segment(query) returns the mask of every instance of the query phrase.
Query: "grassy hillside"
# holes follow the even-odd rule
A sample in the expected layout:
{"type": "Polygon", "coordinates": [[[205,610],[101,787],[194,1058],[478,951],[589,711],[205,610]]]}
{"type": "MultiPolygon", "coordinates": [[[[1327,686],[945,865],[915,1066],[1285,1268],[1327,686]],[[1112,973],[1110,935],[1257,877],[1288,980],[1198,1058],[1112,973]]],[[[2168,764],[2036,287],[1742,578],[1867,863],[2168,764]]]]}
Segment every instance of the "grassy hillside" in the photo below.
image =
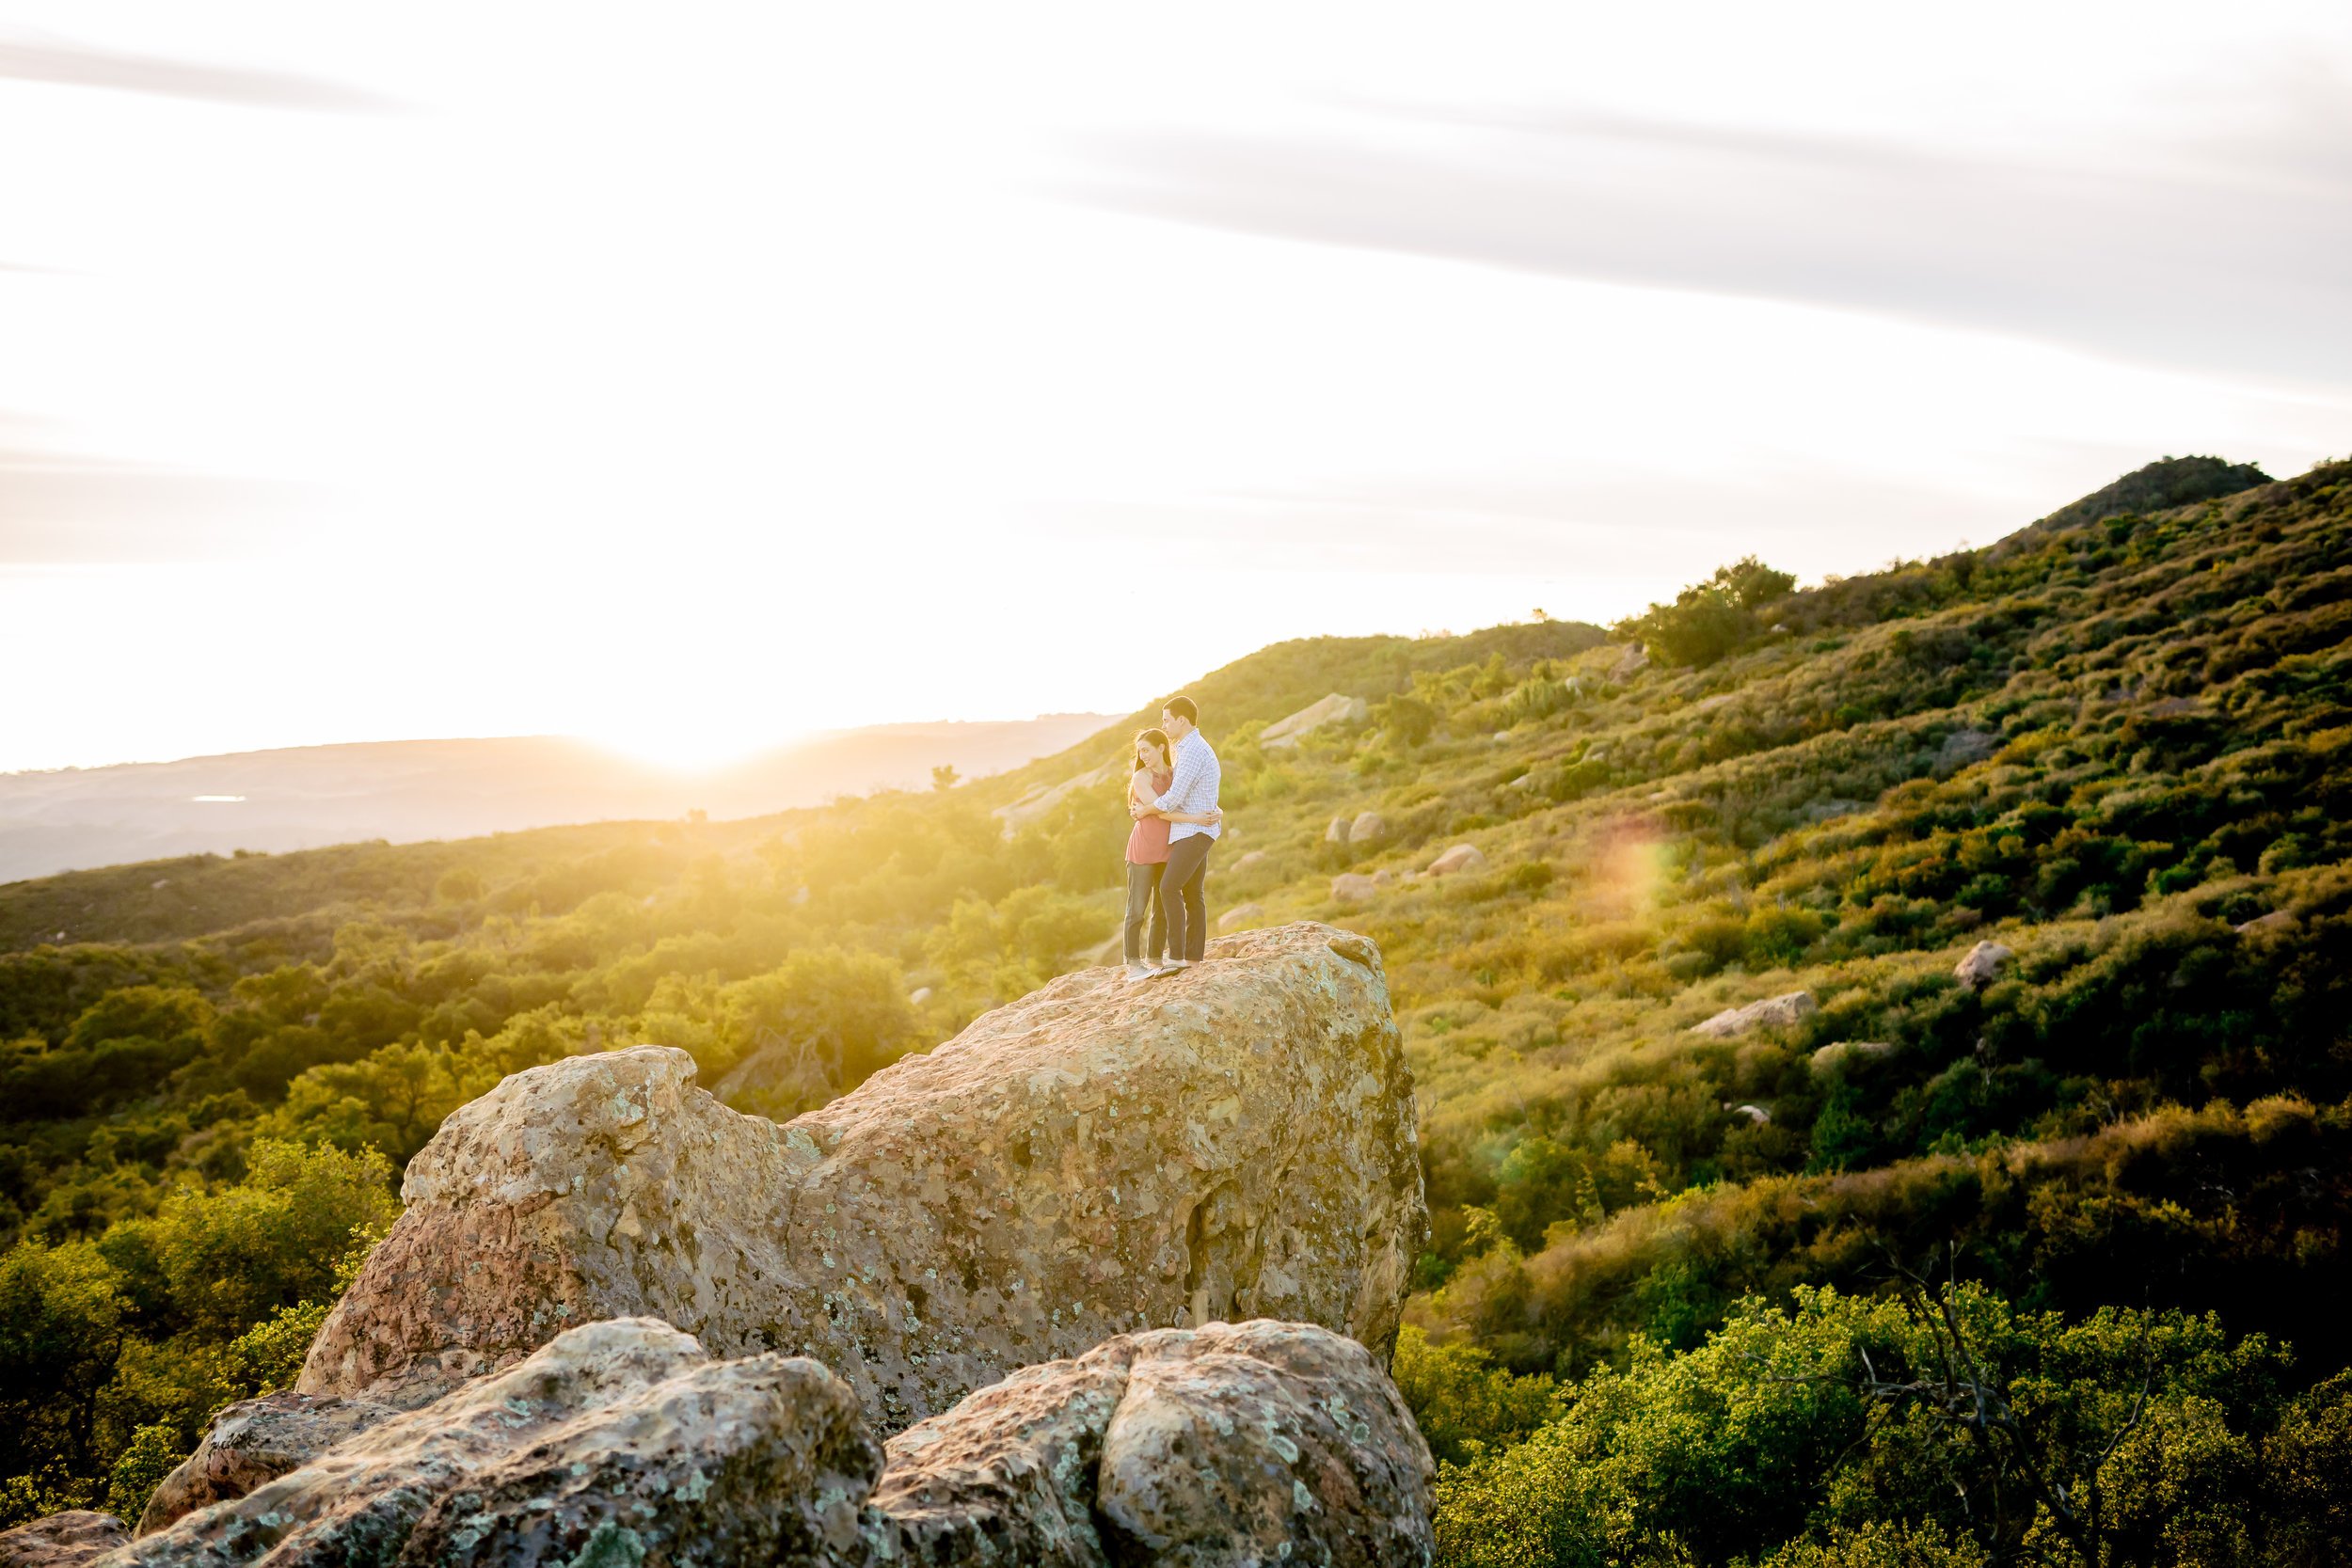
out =
{"type": "MultiPolygon", "coordinates": [[[[2332,1309],[2352,1285],[2342,1232],[2352,1205],[2352,464],[2276,483],[2209,459],[2156,464],[1993,546],[1802,590],[1751,561],[1618,629],[1526,624],[1458,638],[1314,640],[1270,647],[1192,687],[1224,761],[1231,833],[1212,872],[1212,914],[1345,923],[1380,940],[1420,1083],[1435,1243],[1422,1260],[1402,1375],[1474,1517],[1567,1506],[1576,1485],[1510,1493],[1502,1449],[1519,1465],[1592,1465],[1631,1428],[1590,1426],[1597,1400],[1628,1378],[1727,1376],[1724,1346],[1791,1307],[1774,1334],[1848,1347],[1871,1327],[1836,1303],[1881,1299],[1933,1254],[1971,1281],[1984,1314],[2055,1312],[2046,1330],[2000,1330],[2055,1358],[2100,1308],[2214,1315],[2235,1356],[2257,1332],[2299,1347],[2272,1379],[2283,1402],[2345,1365],[2332,1309]],[[1332,690],[1371,699],[1372,719],[1270,750],[1256,732],[1332,690]],[[1803,990],[1818,1005],[1787,1022],[1716,1038],[1691,1028],[1729,1006],[1803,990]],[[1953,970],[1981,940],[2014,955],[1981,987],[1953,970]],[[1367,812],[1380,831],[1332,843],[1328,825],[1367,812]],[[1443,877],[1427,867],[1456,844],[1484,863],[1443,877]]],[[[43,1353],[0,1348],[0,1472],[54,1499],[187,1438],[210,1403],[267,1384],[297,1323],[332,1291],[337,1257],[382,1218],[374,1188],[454,1105],[532,1061],[644,1037],[691,1049],[710,1084],[758,1055],[739,1103],[785,1115],[1095,954],[1115,928],[1123,821],[1113,786],[994,815],[1120,754],[1125,727],[1002,778],[745,822],[606,825],[455,843],[165,863],[0,887],[0,1223],[19,1244],[0,1266],[0,1295],[56,1330],[43,1353]],[[247,1282],[233,1301],[205,1281],[229,1266],[247,1282]]],[[[1829,1527],[1769,1511],[1702,1550],[1659,1515],[1690,1561],[1753,1558],[1829,1527]]],[[[1999,1531],[1946,1501],[1901,1517],[1963,1555],[1833,1560],[1988,1560],[1999,1531]]],[[[2257,1448],[2308,1417],[2277,1401],[2228,1429],[2257,1448]]],[[[2039,1552],[2081,1555],[2054,1502],[2039,1552]]],[[[1653,1504],[1618,1497],[1591,1514],[1622,1522],[1653,1504]]],[[[1614,1534],[1592,1561],[1640,1556],[1614,1534]]]]}

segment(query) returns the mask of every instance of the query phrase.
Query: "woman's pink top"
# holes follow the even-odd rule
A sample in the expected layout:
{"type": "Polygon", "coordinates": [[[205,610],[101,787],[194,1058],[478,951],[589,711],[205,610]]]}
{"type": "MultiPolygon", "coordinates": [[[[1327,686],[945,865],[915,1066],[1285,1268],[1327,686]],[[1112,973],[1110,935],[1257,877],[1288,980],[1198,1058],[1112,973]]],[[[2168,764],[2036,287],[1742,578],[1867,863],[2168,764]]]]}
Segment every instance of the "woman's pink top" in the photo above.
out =
{"type": "MultiPolygon", "coordinates": [[[[1170,823],[1159,817],[1148,816],[1136,821],[1126,847],[1125,862],[1134,864],[1151,864],[1166,863],[1168,859],[1170,823]]],[[[1164,794],[1172,784],[1173,772],[1153,772],[1151,776],[1151,789],[1154,796],[1164,794]]]]}

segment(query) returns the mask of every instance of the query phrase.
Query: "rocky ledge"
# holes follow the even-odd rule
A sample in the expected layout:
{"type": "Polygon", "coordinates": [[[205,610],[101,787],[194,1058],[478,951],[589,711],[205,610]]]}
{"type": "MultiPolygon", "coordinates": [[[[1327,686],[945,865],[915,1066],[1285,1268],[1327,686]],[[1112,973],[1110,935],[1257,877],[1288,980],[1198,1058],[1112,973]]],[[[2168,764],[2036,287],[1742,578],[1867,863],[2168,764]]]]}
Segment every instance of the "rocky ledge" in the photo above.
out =
{"type": "Polygon", "coordinates": [[[840,1101],[783,1125],[734,1112],[696,1086],[686,1053],[650,1046],[572,1059],[515,1076],[452,1116],[405,1173],[405,1213],[326,1321],[297,1385],[301,1394],[417,1407],[477,1376],[512,1367],[572,1325],[638,1315],[675,1324],[717,1356],[806,1355],[833,1370],[884,1435],[937,1414],[1019,1368],[1087,1352],[1133,1331],[1263,1317],[1324,1325],[1387,1355],[1427,1221],[1418,1172],[1413,1090],[1373,942],[1326,926],[1299,924],[1219,939],[1192,972],[1136,988],[1103,969],[1072,975],[977,1021],[950,1042],[889,1068],[840,1101]]]}
{"type": "MultiPolygon", "coordinates": [[[[393,1414],[238,1497],[218,1501],[92,1560],[102,1568],[289,1568],[361,1563],[608,1568],[739,1562],[880,1568],[884,1564],[1192,1565],[1298,1562],[1420,1568],[1430,1560],[1429,1454],[1395,1390],[1363,1345],[1314,1325],[1257,1323],[1118,1336],[1079,1358],[1033,1367],[878,1446],[849,1386],[812,1359],[771,1354],[713,1362],[691,1338],[653,1320],[628,1319],[573,1328],[521,1362],[419,1410],[393,1414]]],[[[316,1409],[279,1408],[291,1430],[324,1435],[316,1409]]]]}

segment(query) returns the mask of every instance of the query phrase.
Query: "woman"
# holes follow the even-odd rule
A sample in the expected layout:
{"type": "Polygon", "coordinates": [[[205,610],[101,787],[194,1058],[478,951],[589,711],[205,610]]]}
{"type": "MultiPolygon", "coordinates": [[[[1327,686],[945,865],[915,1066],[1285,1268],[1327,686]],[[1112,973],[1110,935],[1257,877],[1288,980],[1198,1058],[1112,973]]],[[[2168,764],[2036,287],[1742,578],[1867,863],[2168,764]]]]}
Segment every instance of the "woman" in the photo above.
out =
{"type": "Polygon", "coordinates": [[[1171,786],[1174,771],[1168,738],[1162,730],[1151,727],[1135,736],[1128,794],[1131,808],[1141,807],[1126,847],[1128,891],[1122,945],[1126,978],[1138,981],[1155,975],[1162,968],[1166,943],[1166,921],[1160,895],[1162,877],[1168,858],[1170,822],[1207,823],[1219,814],[1167,814],[1157,811],[1153,802],[1171,786]],[[1149,963],[1144,960],[1146,922],[1149,926],[1149,963]]]}

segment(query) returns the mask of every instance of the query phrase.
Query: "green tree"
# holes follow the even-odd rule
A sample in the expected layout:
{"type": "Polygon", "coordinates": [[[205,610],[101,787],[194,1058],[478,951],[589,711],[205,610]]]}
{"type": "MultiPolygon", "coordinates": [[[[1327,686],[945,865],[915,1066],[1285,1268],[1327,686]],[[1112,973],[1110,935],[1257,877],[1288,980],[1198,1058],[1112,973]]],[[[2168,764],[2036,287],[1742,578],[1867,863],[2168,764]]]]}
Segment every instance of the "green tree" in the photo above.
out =
{"type": "Polygon", "coordinates": [[[160,1423],[139,1427],[110,1469],[105,1509],[135,1527],[160,1481],[175,1468],[188,1450],[176,1427],[160,1423]]]}
{"type": "Polygon", "coordinates": [[[901,971],[897,962],[876,954],[828,947],[794,953],[772,972],[729,985],[721,993],[722,1038],[731,1063],[771,1042],[797,1042],[820,1048],[838,1066],[841,1086],[853,1085],[897,1057],[914,1042],[917,1028],[901,971]]]}
{"type": "Polygon", "coordinates": [[[55,1247],[22,1241],[0,1256],[0,1475],[19,1475],[49,1466],[85,1474],[91,1465],[101,1391],[111,1376],[121,1346],[125,1307],[117,1272],[90,1243],[73,1243],[55,1247]]]}
{"type": "Polygon", "coordinates": [[[186,1189],[167,1199],[152,1221],[123,1223],[145,1233],[168,1295],[175,1321],[227,1339],[282,1307],[294,1305],[329,1285],[354,1228],[387,1224],[397,1212],[389,1160],[373,1148],[356,1151],[262,1138],[252,1145],[246,1180],[211,1193],[186,1189]]]}

